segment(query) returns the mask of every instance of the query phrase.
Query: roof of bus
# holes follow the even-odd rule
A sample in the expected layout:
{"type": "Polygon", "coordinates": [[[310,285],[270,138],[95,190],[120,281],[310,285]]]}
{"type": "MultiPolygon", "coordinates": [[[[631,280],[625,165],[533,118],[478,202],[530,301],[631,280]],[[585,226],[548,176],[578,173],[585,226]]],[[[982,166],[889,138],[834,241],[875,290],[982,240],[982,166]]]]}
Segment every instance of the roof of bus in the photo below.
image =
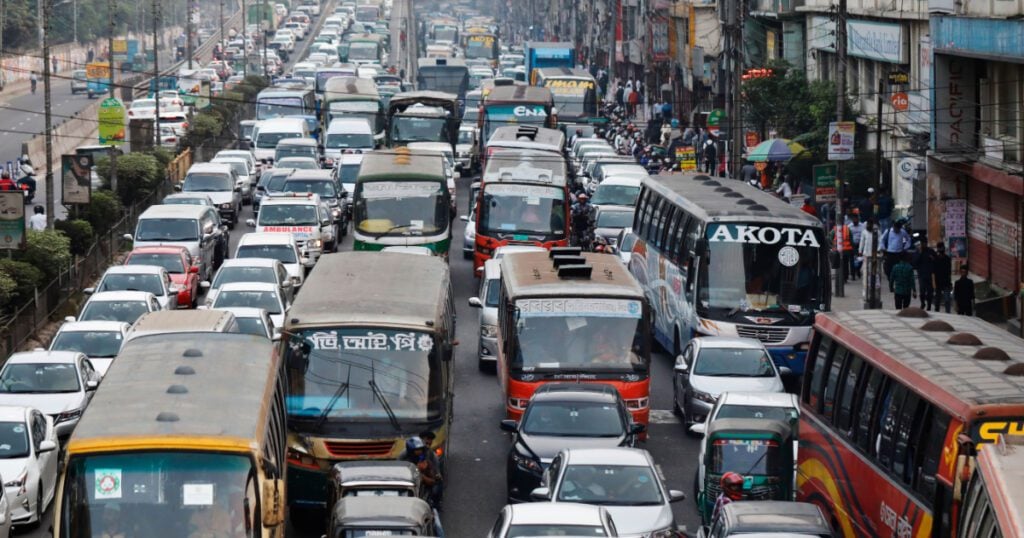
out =
{"type": "Polygon", "coordinates": [[[180,334],[147,337],[126,343],[110,368],[76,428],[69,443],[69,452],[137,448],[153,448],[176,442],[168,437],[178,437],[177,443],[242,448],[259,442],[279,363],[271,343],[265,338],[246,334],[208,333],[200,339],[182,338],[180,334]]]}
{"type": "Polygon", "coordinates": [[[517,85],[509,86],[496,86],[490,90],[485,99],[485,104],[505,102],[513,102],[536,103],[541,102],[549,104],[553,104],[553,96],[549,89],[535,86],[517,85]]]}
{"type": "Polygon", "coordinates": [[[591,278],[560,278],[548,252],[521,252],[508,254],[502,258],[501,274],[512,299],[534,297],[614,297],[640,299],[644,297],[643,291],[638,282],[622,263],[617,256],[586,252],[581,254],[592,268],[591,278]]]}
{"type": "Polygon", "coordinates": [[[259,92],[257,98],[263,97],[282,96],[303,96],[314,91],[310,88],[304,88],[300,89],[292,88],[286,88],[270,87],[259,92]]]}
{"type": "Polygon", "coordinates": [[[1024,446],[1013,437],[1001,437],[999,442],[979,445],[977,463],[995,510],[1002,536],[1019,536],[1024,535],[1024,480],[1024,446]]]}
{"type": "Polygon", "coordinates": [[[555,150],[560,151],[564,148],[566,140],[565,134],[561,130],[527,125],[510,125],[496,128],[487,142],[488,147],[498,142],[507,142],[512,141],[526,143],[540,147],[548,146],[555,150]]]}
{"type": "Polygon", "coordinates": [[[341,324],[427,328],[436,323],[444,309],[450,284],[448,265],[438,257],[388,252],[347,252],[323,255],[303,285],[303,290],[291,307],[287,316],[286,327],[337,325],[341,324]]]}
{"type": "Polygon", "coordinates": [[[975,415],[969,406],[992,404],[1024,404],[1024,377],[1004,374],[1009,365],[1024,363],[1024,341],[1006,331],[978,318],[948,314],[930,313],[923,317],[901,317],[897,311],[867,310],[863,311],[819,313],[815,322],[816,329],[834,338],[859,355],[869,358],[889,374],[908,386],[914,387],[965,420],[975,415]],[[974,359],[978,350],[995,346],[1007,353],[1011,361],[974,359]],[[968,333],[980,339],[982,346],[949,344],[948,340],[961,333],[968,333]],[[946,322],[953,330],[921,330],[925,322],[946,322]]]}
{"type": "Polygon", "coordinates": [[[376,85],[372,79],[362,78],[350,76],[337,76],[328,79],[324,87],[325,97],[325,101],[338,99],[367,98],[380,99],[379,93],[376,85]]]}
{"type": "Polygon", "coordinates": [[[752,187],[740,181],[720,181],[705,175],[684,173],[684,174],[665,174],[643,178],[643,185],[667,197],[690,214],[706,221],[743,221],[748,222],[763,219],[782,224],[818,227],[822,226],[821,221],[796,207],[768,193],[752,187]],[[742,202],[747,199],[753,203],[742,202]]]}
{"type": "Polygon", "coordinates": [[[555,77],[562,77],[583,78],[591,80],[594,80],[594,77],[584,69],[579,68],[557,67],[548,67],[544,68],[540,68],[538,71],[540,75],[546,78],[555,77]]]}
{"type": "Polygon", "coordinates": [[[401,180],[403,176],[408,177],[419,177],[444,178],[444,172],[441,154],[436,152],[423,152],[413,151],[406,148],[396,148],[391,150],[377,151],[364,154],[358,177],[359,180],[373,180],[388,179],[401,180]]]}

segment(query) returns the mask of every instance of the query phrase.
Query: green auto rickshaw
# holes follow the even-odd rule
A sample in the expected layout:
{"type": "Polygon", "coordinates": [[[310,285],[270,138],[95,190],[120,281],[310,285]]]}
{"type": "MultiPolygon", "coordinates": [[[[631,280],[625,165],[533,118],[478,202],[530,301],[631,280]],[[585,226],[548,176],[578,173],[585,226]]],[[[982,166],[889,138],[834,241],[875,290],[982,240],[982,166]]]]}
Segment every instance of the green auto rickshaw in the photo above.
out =
{"type": "Polygon", "coordinates": [[[727,472],[736,472],[744,478],[743,500],[793,500],[795,492],[794,435],[789,425],[781,421],[769,419],[717,419],[708,424],[705,436],[703,456],[698,473],[696,502],[704,527],[712,523],[714,507],[721,490],[720,484],[722,475],[727,472]]]}

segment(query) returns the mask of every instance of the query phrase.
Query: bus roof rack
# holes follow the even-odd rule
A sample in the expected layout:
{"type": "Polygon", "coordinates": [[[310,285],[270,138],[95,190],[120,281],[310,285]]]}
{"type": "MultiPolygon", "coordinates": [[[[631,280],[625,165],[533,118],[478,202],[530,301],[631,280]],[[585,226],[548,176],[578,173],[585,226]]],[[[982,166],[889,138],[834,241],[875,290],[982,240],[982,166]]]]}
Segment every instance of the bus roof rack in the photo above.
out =
{"type": "Polygon", "coordinates": [[[577,246],[569,246],[567,247],[552,247],[549,251],[549,257],[551,258],[562,255],[567,256],[582,256],[582,248],[577,246]]]}
{"type": "Polygon", "coordinates": [[[557,268],[558,277],[564,279],[576,278],[583,279],[590,279],[593,269],[592,265],[586,264],[573,264],[571,265],[563,265],[557,268]]]}
{"type": "Polygon", "coordinates": [[[586,264],[586,258],[582,256],[561,255],[552,256],[554,268],[560,268],[569,265],[582,265],[586,264]]]}

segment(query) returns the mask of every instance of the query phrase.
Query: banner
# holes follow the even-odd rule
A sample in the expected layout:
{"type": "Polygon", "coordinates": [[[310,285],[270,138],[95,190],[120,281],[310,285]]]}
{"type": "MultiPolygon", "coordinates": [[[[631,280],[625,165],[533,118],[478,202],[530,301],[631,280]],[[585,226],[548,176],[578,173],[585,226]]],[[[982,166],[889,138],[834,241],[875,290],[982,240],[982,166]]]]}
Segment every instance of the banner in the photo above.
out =
{"type": "Polygon", "coordinates": [[[126,137],[126,120],[125,107],[121,100],[116,98],[106,98],[100,105],[98,112],[98,130],[99,144],[104,145],[119,145],[125,141],[126,137]]]}
{"type": "Polygon", "coordinates": [[[675,152],[676,162],[680,164],[680,170],[685,171],[693,171],[697,170],[696,150],[693,146],[677,146],[675,152]]]}
{"type": "Polygon", "coordinates": [[[812,172],[815,188],[815,201],[818,203],[832,202],[836,201],[836,183],[838,168],[837,164],[822,164],[813,166],[812,172]]]}
{"type": "Polygon", "coordinates": [[[11,250],[17,250],[22,248],[25,238],[25,212],[24,195],[21,190],[15,191],[0,191],[0,249],[11,250]]]}
{"type": "Polygon", "coordinates": [[[828,160],[850,160],[854,158],[854,145],[855,139],[856,123],[852,121],[845,121],[843,122],[832,122],[829,124],[828,145],[828,160]]]}
{"type": "Polygon", "coordinates": [[[73,204],[89,204],[91,199],[91,170],[93,166],[92,155],[86,154],[81,155],[70,154],[61,156],[62,170],[62,203],[66,205],[73,204]]]}

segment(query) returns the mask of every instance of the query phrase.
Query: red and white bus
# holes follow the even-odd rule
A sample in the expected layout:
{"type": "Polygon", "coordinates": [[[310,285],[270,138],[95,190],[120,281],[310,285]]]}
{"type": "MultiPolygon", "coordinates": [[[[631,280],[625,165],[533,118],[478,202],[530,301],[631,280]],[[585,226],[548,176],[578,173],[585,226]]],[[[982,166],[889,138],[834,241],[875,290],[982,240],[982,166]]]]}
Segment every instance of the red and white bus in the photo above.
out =
{"type": "MultiPolygon", "coordinates": [[[[970,476],[979,447],[994,442],[1002,435],[1020,439],[1024,432],[1024,341],[977,318],[925,312],[915,308],[898,312],[877,310],[818,314],[807,359],[801,398],[800,443],[797,488],[798,500],[817,503],[832,519],[833,527],[844,536],[955,537],[964,512],[961,489],[970,476]]],[[[999,535],[970,533],[970,538],[999,535]]]]}
{"type": "Polygon", "coordinates": [[[566,248],[543,252],[513,252],[501,258],[501,289],[498,308],[497,371],[505,400],[507,418],[519,420],[535,389],[546,382],[567,381],[605,383],[616,387],[636,421],[647,425],[649,417],[650,309],[639,285],[614,254],[580,253],[579,248],[566,248]]]}
{"type": "Polygon", "coordinates": [[[958,529],[957,538],[1024,538],[1024,445],[1021,440],[1001,435],[996,443],[982,446],[978,453],[974,471],[964,491],[958,529]]]}

